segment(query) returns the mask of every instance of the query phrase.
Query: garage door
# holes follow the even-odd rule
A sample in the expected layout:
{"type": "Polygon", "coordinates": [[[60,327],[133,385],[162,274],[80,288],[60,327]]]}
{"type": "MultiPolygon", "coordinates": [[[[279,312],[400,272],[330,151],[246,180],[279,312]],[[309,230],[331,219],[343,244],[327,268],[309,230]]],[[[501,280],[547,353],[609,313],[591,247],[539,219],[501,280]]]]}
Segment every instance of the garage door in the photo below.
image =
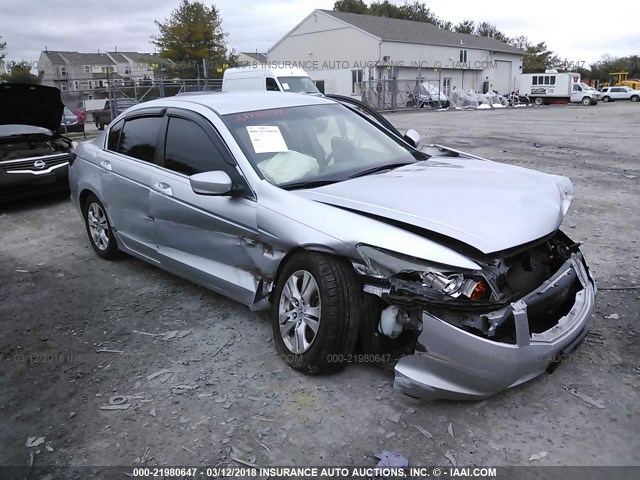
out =
{"type": "Polygon", "coordinates": [[[501,94],[508,93],[512,90],[512,81],[511,77],[512,67],[512,62],[508,61],[496,61],[496,69],[493,81],[494,85],[493,88],[501,94]]]}

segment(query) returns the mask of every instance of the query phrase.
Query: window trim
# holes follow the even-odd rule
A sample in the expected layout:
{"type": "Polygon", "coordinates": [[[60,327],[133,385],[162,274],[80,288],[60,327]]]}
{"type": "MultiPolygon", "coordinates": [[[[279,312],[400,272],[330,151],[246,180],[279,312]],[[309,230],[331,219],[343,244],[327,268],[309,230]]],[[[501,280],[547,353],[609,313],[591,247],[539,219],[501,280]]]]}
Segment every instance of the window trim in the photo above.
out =
{"type": "MultiPolygon", "coordinates": [[[[156,167],[161,165],[158,162],[163,158],[159,156],[159,141],[163,131],[166,131],[166,120],[165,116],[166,108],[149,108],[147,109],[137,110],[129,115],[121,119],[117,122],[110,124],[104,138],[104,142],[102,146],[102,150],[111,154],[118,155],[129,160],[139,162],[144,165],[156,167]],[[154,156],[154,163],[134,157],[133,157],[121,152],[108,149],[108,139],[112,129],[114,127],[124,121],[123,130],[127,121],[143,117],[158,117],[162,118],[160,129],[156,142],[154,156]]],[[[120,137],[118,140],[118,150],[120,146],[120,137]]]]}
{"type": "Polygon", "coordinates": [[[179,107],[172,107],[166,108],[165,121],[159,140],[160,144],[157,151],[161,156],[160,162],[154,166],[168,173],[180,176],[188,181],[189,176],[182,173],[170,169],[164,166],[164,161],[166,145],[166,138],[170,117],[176,117],[195,122],[201,128],[214,144],[216,144],[222,154],[222,159],[233,171],[233,175],[230,176],[233,183],[241,185],[245,198],[253,200],[258,200],[254,190],[241,167],[236,160],[227,143],[216,127],[203,115],[197,112],[179,107]]]}

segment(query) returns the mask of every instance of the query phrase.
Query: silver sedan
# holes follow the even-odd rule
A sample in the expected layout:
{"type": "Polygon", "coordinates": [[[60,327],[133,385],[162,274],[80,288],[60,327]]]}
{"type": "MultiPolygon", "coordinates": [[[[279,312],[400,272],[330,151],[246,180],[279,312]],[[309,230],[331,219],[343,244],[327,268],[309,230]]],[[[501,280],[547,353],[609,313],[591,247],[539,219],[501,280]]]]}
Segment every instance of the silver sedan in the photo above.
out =
{"type": "Polygon", "coordinates": [[[124,252],[202,285],[257,310],[270,308],[275,344],[283,360],[294,368],[309,374],[335,372],[351,361],[385,361],[395,365],[395,388],[409,395],[425,398],[477,399],[486,397],[540,375],[580,343],[588,331],[597,289],[578,246],[559,229],[574,194],[569,179],[502,164],[437,145],[421,145],[418,133],[412,130],[402,135],[372,110],[356,102],[293,94],[246,92],[179,96],[136,105],[115,119],[100,137],[79,147],[69,175],[73,201],[82,215],[92,247],[99,256],[109,260],[124,252]]]}

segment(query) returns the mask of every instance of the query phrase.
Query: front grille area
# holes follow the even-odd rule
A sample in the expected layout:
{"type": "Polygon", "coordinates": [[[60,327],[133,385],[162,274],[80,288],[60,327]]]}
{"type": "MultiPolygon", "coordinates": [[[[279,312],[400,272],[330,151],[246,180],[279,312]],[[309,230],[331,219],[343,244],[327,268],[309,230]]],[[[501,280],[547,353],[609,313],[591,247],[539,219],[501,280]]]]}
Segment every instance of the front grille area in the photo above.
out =
{"type": "Polygon", "coordinates": [[[67,153],[58,155],[45,157],[33,157],[27,160],[0,162],[0,166],[6,173],[28,170],[35,172],[45,170],[53,166],[64,164],[69,162],[69,157],[67,153]],[[44,162],[45,166],[41,168],[37,168],[33,165],[39,161],[44,162]]]}

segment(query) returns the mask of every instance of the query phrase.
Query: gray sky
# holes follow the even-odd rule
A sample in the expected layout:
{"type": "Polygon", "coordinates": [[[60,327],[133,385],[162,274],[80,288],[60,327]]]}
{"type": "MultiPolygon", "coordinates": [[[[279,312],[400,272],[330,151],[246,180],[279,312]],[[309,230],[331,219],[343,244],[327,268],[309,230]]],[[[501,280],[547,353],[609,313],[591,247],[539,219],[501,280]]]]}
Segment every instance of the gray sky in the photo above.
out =
{"type": "MultiPolygon", "coordinates": [[[[38,60],[40,51],[47,47],[51,50],[96,51],[112,51],[116,45],[120,51],[154,51],[148,39],[158,32],[153,20],[164,20],[178,4],[178,0],[24,0],[20,1],[0,0],[0,34],[7,43],[7,60],[38,60]]],[[[535,42],[544,41],[565,60],[591,62],[599,60],[603,54],[621,56],[640,53],[640,31],[637,27],[640,10],[640,2],[626,2],[607,4],[586,1],[545,3],[536,14],[531,14],[531,4],[506,0],[479,2],[475,0],[428,0],[427,3],[438,16],[455,23],[464,19],[493,22],[509,36],[525,35],[535,42]],[[607,15],[609,7],[617,13],[607,15]]],[[[266,51],[315,8],[331,9],[335,0],[216,0],[216,4],[223,18],[223,28],[228,34],[228,45],[239,51],[266,51]]],[[[404,0],[395,0],[398,5],[404,0]]]]}

